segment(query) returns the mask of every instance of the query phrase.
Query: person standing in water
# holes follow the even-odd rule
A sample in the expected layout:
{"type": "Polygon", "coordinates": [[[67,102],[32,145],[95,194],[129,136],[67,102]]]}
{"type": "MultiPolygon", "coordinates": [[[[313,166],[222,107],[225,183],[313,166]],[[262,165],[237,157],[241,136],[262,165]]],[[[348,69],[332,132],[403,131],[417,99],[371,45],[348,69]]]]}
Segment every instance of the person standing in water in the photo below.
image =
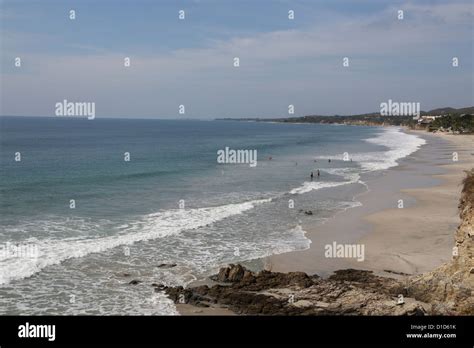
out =
{"type": "Polygon", "coordinates": [[[310,177],[311,177],[311,181],[313,181],[313,172],[311,172],[310,177]]]}
{"type": "Polygon", "coordinates": [[[319,179],[320,175],[320,171],[318,168],[317,172],[317,176],[319,179]]]}

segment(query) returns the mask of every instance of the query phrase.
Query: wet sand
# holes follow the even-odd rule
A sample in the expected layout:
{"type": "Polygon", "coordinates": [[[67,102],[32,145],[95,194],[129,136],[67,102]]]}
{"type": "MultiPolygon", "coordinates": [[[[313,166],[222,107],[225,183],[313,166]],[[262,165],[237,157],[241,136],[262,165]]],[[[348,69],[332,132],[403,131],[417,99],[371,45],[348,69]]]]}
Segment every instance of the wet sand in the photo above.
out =
{"type": "Polygon", "coordinates": [[[313,243],[308,250],[271,256],[265,260],[266,268],[278,272],[299,271],[326,276],[336,269],[351,268],[372,270],[377,274],[395,277],[417,274],[432,270],[450,259],[454,242],[454,233],[459,222],[458,205],[464,171],[474,167],[474,135],[445,135],[431,134],[424,131],[410,131],[426,139],[428,143],[419,150],[399,162],[399,166],[369,175],[364,179],[369,188],[355,197],[363,205],[340,213],[322,225],[302,226],[313,243]],[[360,244],[364,246],[365,258],[361,263],[353,258],[325,258],[325,245],[334,243],[342,244],[360,244]],[[458,153],[458,161],[453,161],[453,152],[458,153]],[[402,199],[404,208],[399,208],[402,199]]]}
{"type": "MultiPolygon", "coordinates": [[[[373,270],[375,274],[398,278],[430,271],[451,259],[454,242],[454,234],[459,223],[458,207],[464,170],[474,167],[474,135],[453,135],[431,134],[424,131],[409,131],[426,139],[427,143],[414,153],[399,162],[397,167],[369,174],[361,179],[367,184],[359,189],[353,200],[361,202],[361,206],[342,211],[323,224],[303,225],[306,235],[312,242],[311,247],[306,250],[276,255],[260,260],[266,269],[278,272],[302,271],[311,274],[317,274],[324,277],[339,269],[353,268],[367,270],[373,270]],[[325,258],[325,245],[334,242],[341,244],[364,244],[364,258],[362,262],[349,258],[325,258]],[[458,161],[453,161],[453,152],[458,153],[458,161]],[[399,208],[399,201],[403,199],[403,208],[399,208]]],[[[204,308],[181,304],[176,306],[181,315],[236,315],[231,311],[225,308],[216,307],[204,308]]]]}

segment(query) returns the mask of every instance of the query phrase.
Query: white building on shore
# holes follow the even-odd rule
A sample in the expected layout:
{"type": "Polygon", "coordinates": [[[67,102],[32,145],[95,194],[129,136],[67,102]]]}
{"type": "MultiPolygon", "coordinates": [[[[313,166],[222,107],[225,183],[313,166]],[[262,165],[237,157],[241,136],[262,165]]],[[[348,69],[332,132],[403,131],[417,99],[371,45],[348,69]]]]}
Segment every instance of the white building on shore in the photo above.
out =
{"type": "Polygon", "coordinates": [[[434,121],[436,119],[444,116],[446,115],[424,115],[426,116],[421,116],[418,120],[418,124],[428,124],[434,121]]]}

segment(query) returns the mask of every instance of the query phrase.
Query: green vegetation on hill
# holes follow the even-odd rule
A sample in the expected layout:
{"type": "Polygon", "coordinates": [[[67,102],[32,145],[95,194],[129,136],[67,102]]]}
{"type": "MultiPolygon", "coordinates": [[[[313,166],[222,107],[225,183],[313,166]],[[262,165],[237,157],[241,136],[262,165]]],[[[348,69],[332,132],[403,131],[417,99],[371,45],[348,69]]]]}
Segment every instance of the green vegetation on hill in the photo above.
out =
{"type": "MultiPolygon", "coordinates": [[[[337,124],[366,125],[383,125],[412,126],[416,125],[417,121],[411,116],[381,116],[378,114],[369,114],[365,115],[343,116],[336,115],[334,116],[309,116],[289,118],[279,119],[272,119],[271,121],[294,123],[314,123],[337,124]]],[[[260,121],[265,121],[267,120],[260,119],[260,121]]]]}
{"type": "Polygon", "coordinates": [[[429,131],[437,131],[461,133],[474,133],[474,107],[458,108],[445,107],[427,111],[421,111],[419,116],[443,116],[432,121],[428,120],[420,123],[411,116],[381,116],[380,113],[369,113],[365,114],[344,116],[336,115],[332,116],[312,115],[299,117],[277,118],[250,118],[236,119],[228,118],[220,120],[232,120],[266,122],[301,123],[341,124],[352,125],[381,126],[389,125],[409,127],[413,129],[425,129],[429,131]]]}
{"type": "Polygon", "coordinates": [[[449,131],[463,133],[474,133],[474,116],[469,114],[465,115],[450,114],[436,119],[428,126],[428,131],[449,131]]]}

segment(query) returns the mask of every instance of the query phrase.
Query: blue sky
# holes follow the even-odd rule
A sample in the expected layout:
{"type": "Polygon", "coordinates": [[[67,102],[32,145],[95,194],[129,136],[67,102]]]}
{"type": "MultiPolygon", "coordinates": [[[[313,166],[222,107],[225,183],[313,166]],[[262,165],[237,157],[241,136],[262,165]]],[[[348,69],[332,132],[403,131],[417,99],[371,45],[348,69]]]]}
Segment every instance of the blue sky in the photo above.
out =
{"type": "Polygon", "coordinates": [[[288,105],[295,104],[295,115],[318,114],[351,114],[378,111],[380,103],[388,100],[420,102],[423,110],[444,106],[460,107],[473,105],[473,1],[385,1],[379,0],[337,1],[262,0],[258,1],[193,0],[181,1],[122,0],[41,1],[3,0],[0,9],[2,47],[1,54],[1,115],[53,115],[55,103],[62,100],[95,102],[97,117],[211,118],[218,117],[286,117],[288,105]],[[14,57],[22,57],[22,68],[14,67],[14,57]],[[456,69],[451,66],[451,57],[458,57],[460,64],[456,69]],[[123,67],[123,57],[131,57],[131,67],[123,67]],[[342,67],[342,57],[350,57],[350,67],[342,67]],[[178,20],[179,9],[186,10],[186,20],[178,20]],[[234,57],[240,57],[241,65],[238,69],[232,65],[234,57]],[[177,114],[180,103],[186,106],[186,115],[177,114]],[[76,10],[76,21],[68,18],[70,9],[76,10]],[[404,10],[404,20],[397,20],[397,10],[404,10]],[[295,20],[289,20],[287,16],[290,9],[295,11],[295,20]]]}

